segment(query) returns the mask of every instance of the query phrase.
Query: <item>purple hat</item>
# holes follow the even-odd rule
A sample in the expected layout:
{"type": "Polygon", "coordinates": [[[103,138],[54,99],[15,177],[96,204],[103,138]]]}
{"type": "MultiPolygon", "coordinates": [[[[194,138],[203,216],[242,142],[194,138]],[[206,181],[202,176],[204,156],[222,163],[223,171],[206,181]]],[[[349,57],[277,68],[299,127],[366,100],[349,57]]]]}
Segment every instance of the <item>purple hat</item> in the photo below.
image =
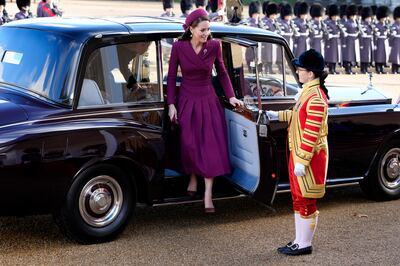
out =
{"type": "Polygon", "coordinates": [[[204,16],[208,17],[208,13],[202,8],[199,8],[193,11],[186,17],[185,22],[183,25],[184,30],[187,30],[192,23],[197,19],[204,16]]]}

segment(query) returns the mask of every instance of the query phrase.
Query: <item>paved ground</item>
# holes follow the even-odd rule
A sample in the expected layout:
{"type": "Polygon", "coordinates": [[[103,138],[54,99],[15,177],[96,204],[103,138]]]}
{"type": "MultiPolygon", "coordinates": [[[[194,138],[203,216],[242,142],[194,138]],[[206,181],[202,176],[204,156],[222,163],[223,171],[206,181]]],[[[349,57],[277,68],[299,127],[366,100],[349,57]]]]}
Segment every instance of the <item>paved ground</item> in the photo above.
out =
{"type": "MultiPolygon", "coordinates": [[[[279,195],[273,210],[264,207],[247,198],[220,201],[216,203],[218,214],[210,217],[203,215],[201,204],[194,204],[148,208],[139,208],[134,219],[129,225],[120,238],[112,242],[98,245],[82,246],[68,241],[60,233],[50,216],[14,217],[0,217],[0,265],[87,265],[92,264],[109,265],[293,265],[400,265],[399,254],[400,217],[398,213],[400,201],[382,202],[374,202],[366,200],[357,186],[355,187],[329,190],[326,197],[319,204],[321,215],[314,244],[315,252],[310,256],[295,258],[281,256],[275,251],[276,247],[289,241],[293,235],[293,218],[288,194],[279,195]]],[[[154,3],[123,1],[93,1],[63,0],[62,4],[67,16],[82,15],[100,16],[107,15],[130,15],[141,14],[158,15],[161,11],[161,2],[154,3]]],[[[378,87],[382,87],[389,96],[397,98],[400,94],[400,76],[386,75],[375,75],[374,84],[378,87]]],[[[347,76],[329,76],[328,82],[332,84],[355,85],[368,85],[368,78],[363,75],[347,76]]],[[[8,9],[11,14],[15,13],[12,8],[13,2],[8,9]]]]}

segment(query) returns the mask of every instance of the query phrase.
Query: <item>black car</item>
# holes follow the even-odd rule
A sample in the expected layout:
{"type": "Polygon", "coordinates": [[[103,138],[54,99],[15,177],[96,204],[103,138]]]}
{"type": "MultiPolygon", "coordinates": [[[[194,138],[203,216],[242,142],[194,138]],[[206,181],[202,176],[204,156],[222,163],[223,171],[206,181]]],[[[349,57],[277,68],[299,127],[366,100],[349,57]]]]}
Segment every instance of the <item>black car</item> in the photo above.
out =
{"type": "MultiPolygon", "coordinates": [[[[56,221],[67,235],[83,243],[90,243],[110,240],[123,230],[138,202],[150,205],[192,201],[186,194],[187,177],[179,172],[179,127],[170,124],[166,112],[165,90],[171,44],[183,31],[181,22],[165,18],[131,17],[107,19],[66,19],[56,18],[23,20],[0,27],[0,108],[2,115],[0,121],[0,192],[1,211],[2,215],[53,213],[56,221]]],[[[300,86],[291,61],[293,56],[285,40],[279,35],[260,29],[243,26],[212,23],[213,38],[221,40],[224,60],[237,97],[245,101],[246,108],[235,110],[228,105],[218,82],[213,80],[216,91],[225,107],[232,172],[230,176],[217,177],[213,195],[217,198],[246,194],[265,204],[272,204],[276,193],[289,190],[286,157],[287,124],[267,120],[264,110],[279,110],[293,107],[300,86]],[[272,62],[265,61],[263,55],[264,49],[272,49],[274,57],[272,62]],[[264,67],[271,63],[273,72],[264,67]],[[249,51],[254,55],[248,58],[249,51]]],[[[335,87],[330,89],[331,99],[329,113],[329,146],[330,158],[327,185],[332,186],[360,183],[367,196],[380,200],[398,198],[400,193],[400,108],[370,86],[365,88],[335,87]]]]}

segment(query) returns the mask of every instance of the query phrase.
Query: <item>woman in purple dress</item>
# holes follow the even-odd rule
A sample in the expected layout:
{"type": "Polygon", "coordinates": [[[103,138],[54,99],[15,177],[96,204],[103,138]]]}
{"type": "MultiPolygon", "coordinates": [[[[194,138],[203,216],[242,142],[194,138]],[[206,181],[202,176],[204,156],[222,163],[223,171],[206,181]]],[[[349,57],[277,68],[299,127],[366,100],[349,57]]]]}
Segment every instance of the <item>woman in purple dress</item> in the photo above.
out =
{"type": "Polygon", "coordinates": [[[220,41],[211,40],[210,31],[210,24],[207,12],[203,9],[196,9],[186,18],[184,26],[185,32],[179,40],[173,43],[169,66],[167,85],[167,102],[169,106],[169,116],[172,121],[180,124],[181,134],[181,159],[183,171],[191,176],[188,188],[188,194],[194,194],[197,189],[197,175],[203,176],[205,181],[205,192],[204,197],[205,213],[215,213],[212,196],[213,177],[230,173],[230,164],[228,155],[226,125],[223,109],[213,87],[211,79],[213,64],[218,74],[218,79],[229,101],[233,106],[242,105],[242,102],[235,98],[231,83],[223,63],[220,41]],[[178,65],[181,67],[182,79],[180,89],[176,89],[176,80],[178,65]]]}

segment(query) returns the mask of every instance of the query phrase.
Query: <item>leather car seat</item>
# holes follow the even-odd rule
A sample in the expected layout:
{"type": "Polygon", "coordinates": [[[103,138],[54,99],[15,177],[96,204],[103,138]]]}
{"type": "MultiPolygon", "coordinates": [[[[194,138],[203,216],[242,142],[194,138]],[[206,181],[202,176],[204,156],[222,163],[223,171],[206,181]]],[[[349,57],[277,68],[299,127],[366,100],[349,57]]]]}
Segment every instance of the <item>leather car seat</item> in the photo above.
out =
{"type": "Polygon", "coordinates": [[[82,86],[79,102],[78,106],[87,106],[100,105],[105,104],[105,102],[103,98],[100,90],[97,84],[94,80],[88,79],[84,79],[82,86]]]}

